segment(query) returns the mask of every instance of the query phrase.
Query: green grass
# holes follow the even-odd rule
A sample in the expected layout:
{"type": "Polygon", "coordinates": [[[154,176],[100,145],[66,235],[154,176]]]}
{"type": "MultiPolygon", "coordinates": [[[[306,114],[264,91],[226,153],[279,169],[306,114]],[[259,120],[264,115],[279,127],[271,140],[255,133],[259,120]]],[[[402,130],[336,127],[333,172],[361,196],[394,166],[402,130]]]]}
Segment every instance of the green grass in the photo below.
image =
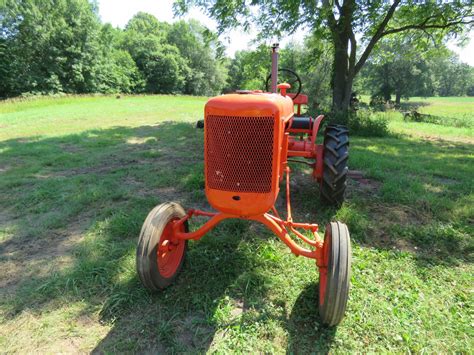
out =
{"type": "Polygon", "coordinates": [[[472,117],[473,112],[474,113],[474,97],[436,97],[426,98],[414,97],[407,101],[405,101],[409,103],[420,104],[420,112],[430,114],[444,116],[453,116],[468,115],[472,117]]]}
{"type": "MultiPolygon", "coordinates": [[[[385,112],[379,112],[375,114],[389,120],[391,131],[395,133],[400,133],[407,136],[419,137],[427,139],[448,139],[461,142],[474,143],[474,97],[446,97],[424,98],[414,97],[407,100],[403,100],[399,110],[389,110],[385,112]],[[437,124],[407,121],[403,119],[403,112],[408,112],[413,110],[430,116],[437,124]]],[[[362,96],[362,101],[368,103],[370,100],[370,96],[362,96]]]]}
{"type": "MultiPolygon", "coordinates": [[[[318,352],[472,352],[472,266],[474,206],[474,157],[472,129],[403,121],[399,113],[387,113],[393,135],[385,138],[351,137],[350,168],[363,171],[367,182],[350,181],[347,202],[339,209],[324,208],[319,203],[317,187],[305,171],[295,167],[293,196],[294,219],[324,224],[337,218],[349,224],[353,245],[352,289],[346,317],[340,326],[330,330],[320,325],[317,313],[317,271],[313,261],[294,257],[276,237],[259,225],[243,221],[226,221],[198,242],[190,242],[186,263],[175,285],[157,295],[149,295],[140,285],[135,270],[135,247],[142,222],[152,206],[171,199],[187,207],[208,208],[203,191],[203,131],[194,129],[193,122],[202,117],[204,98],[164,96],[141,96],[133,97],[87,97],[32,100],[0,103],[0,348],[5,352],[213,352],[313,353],[318,352]]],[[[474,101],[461,98],[458,111],[449,107],[451,115],[463,114],[474,101]]],[[[432,105],[449,106],[443,100],[435,98],[432,105]]]]}

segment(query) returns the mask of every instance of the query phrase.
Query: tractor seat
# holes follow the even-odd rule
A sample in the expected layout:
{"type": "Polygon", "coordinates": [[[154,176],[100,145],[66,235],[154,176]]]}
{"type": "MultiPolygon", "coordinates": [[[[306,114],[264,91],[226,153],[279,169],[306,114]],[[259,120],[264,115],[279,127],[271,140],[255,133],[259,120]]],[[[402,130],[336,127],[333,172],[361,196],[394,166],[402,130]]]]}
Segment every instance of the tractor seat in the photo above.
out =
{"type": "Polygon", "coordinates": [[[297,99],[294,99],[295,93],[287,93],[287,97],[288,96],[293,99],[295,105],[306,105],[308,102],[308,96],[300,93],[296,98],[297,99]]]}
{"type": "Polygon", "coordinates": [[[288,93],[287,96],[291,97],[293,101],[294,105],[298,106],[297,107],[296,117],[297,116],[301,116],[301,106],[303,105],[307,105],[308,103],[308,96],[300,93],[294,100],[294,98],[296,94],[294,93],[288,93]]]}

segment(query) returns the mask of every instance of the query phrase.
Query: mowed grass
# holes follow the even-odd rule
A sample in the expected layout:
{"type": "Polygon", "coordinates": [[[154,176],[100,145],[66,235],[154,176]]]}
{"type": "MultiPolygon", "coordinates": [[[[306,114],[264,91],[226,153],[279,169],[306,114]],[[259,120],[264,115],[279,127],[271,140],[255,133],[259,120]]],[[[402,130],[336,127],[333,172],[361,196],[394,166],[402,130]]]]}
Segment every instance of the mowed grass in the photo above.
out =
{"type": "Polygon", "coordinates": [[[474,112],[474,97],[436,97],[426,98],[418,97],[414,97],[406,101],[409,102],[420,103],[420,112],[430,114],[444,116],[458,117],[463,116],[469,116],[471,119],[474,112]]]}
{"type": "MultiPolygon", "coordinates": [[[[0,347],[3,352],[153,352],[166,353],[189,352],[293,353],[336,352],[473,352],[472,267],[474,207],[473,180],[474,173],[472,133],[469,128],[447,127],[456,131],[444,132],[442,126],[423,123],[404,123],[398,114],[392,114],[391,127],[395,134],[385,138],[351,137],[350,168],[364,172],[364,180],[350,180],[347,202],[337,210],[320,205],[317,186],[306,170],[296,167],[292,178],[294,218],[299,221],[318,222],[322,228],[330,220],[339,219],[349,225],[353,244],[352,288],[346,317],[340,326],[330,329],[321,326],[317,313],[317,271],[313,261],[292,255],[285,246],[261,225],[238,220],[225,222],[198,242],[190,242],[186,262],[176,284],[156,296],[142,289],[135,271],[135,248],[142,221],[154,205],[173,199],[186,207],[208,208],[203,190],[203,131],[194,129],[194,122],[202,117],[204,98],[162,96],[62,98],[0,103],[0,347]]],[[[285,201],[281,198],[277,203],[281,211],[285,201]]],[[[201,221],[197,220],[190,227],[196,229],[201,221]]]]}
{"type": "MultiPolygon", "coordinates": [[[[428,98],[414,97],[407,100],[402,100],[400,110],[389,110],[385,112],[379,112],[378,115],[387,119],[390,123],[391,131],[395,133],[401,133],[407,136],[419,137],[429,139],[447,138],[454,141],[470,143],[474,142],[474,97],[434,97],[428,98]],[[422,119],[428,122],[415,122],[404,119],[403,113],[415,111],[423,115],[422,119]],[[428,123],[433,121],[437,123],[428,123]]],[[[367,96],[362,96],[362,101],[368,103],[371,99],[367,96]]]]}

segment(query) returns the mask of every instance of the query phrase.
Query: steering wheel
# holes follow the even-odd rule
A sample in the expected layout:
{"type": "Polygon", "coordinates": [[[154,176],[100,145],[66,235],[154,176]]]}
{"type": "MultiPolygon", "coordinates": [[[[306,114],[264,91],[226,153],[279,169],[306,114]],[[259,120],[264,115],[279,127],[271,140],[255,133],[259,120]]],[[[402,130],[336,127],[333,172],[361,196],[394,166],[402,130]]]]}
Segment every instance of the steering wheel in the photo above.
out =
{"type": "MultiPolygon", "coordinates": [[[[283,68],[280,68],[282,69],[278,69],[279,73],[283,73],[285,77],[292,76],[294,80],[291,80],[285,81],[290,84],[293,89],[294,85],[294,84],[298,83],[298,88],[295,95],[292,99],[295,100],[301,92],[302,88],[302,82],[298,74],[292,70],[283,68]]],[[[271,78],[271,74],[269,74],[266,80],[265,86],[266,92],[269,92],[269,87],[271,78]]]]}

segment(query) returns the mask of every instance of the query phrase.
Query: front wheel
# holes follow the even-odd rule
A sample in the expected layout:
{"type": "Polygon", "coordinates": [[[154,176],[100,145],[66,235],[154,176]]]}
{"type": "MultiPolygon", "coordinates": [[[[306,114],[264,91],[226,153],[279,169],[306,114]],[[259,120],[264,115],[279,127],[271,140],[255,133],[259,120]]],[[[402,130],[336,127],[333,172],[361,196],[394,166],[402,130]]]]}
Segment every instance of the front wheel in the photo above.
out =
{"type": "MultiPolygon", "coordinates": [[[[181,268],[185,257],[187,244],[186,240],[175,240],[173,237],[173,226],[172,221],[178,220],[184,217],[186,213],[182,207],[176,203],[173,202],[169,203],[164,203],[155,207],[148,215],[142,227],[137,248],[136,261],[136,266],[139,277],[143,285],[149,290],[154,292],[165,288],[171,284],[175,279],[181,268]]],[[[183,232],[187,230],[187,222],[181,226],[183,232]]]]}
{"type": "Polygon", "coordinates": [[[338,222],[330,222],[326,227],[323,249],[323,259],[319,268],[319,313],[323,324],[330,326],[334,326],[340,323],[344,316],[348,299],[350,283],[351,255],[351,249],[349,231],[345,224],[338,222]]]}

